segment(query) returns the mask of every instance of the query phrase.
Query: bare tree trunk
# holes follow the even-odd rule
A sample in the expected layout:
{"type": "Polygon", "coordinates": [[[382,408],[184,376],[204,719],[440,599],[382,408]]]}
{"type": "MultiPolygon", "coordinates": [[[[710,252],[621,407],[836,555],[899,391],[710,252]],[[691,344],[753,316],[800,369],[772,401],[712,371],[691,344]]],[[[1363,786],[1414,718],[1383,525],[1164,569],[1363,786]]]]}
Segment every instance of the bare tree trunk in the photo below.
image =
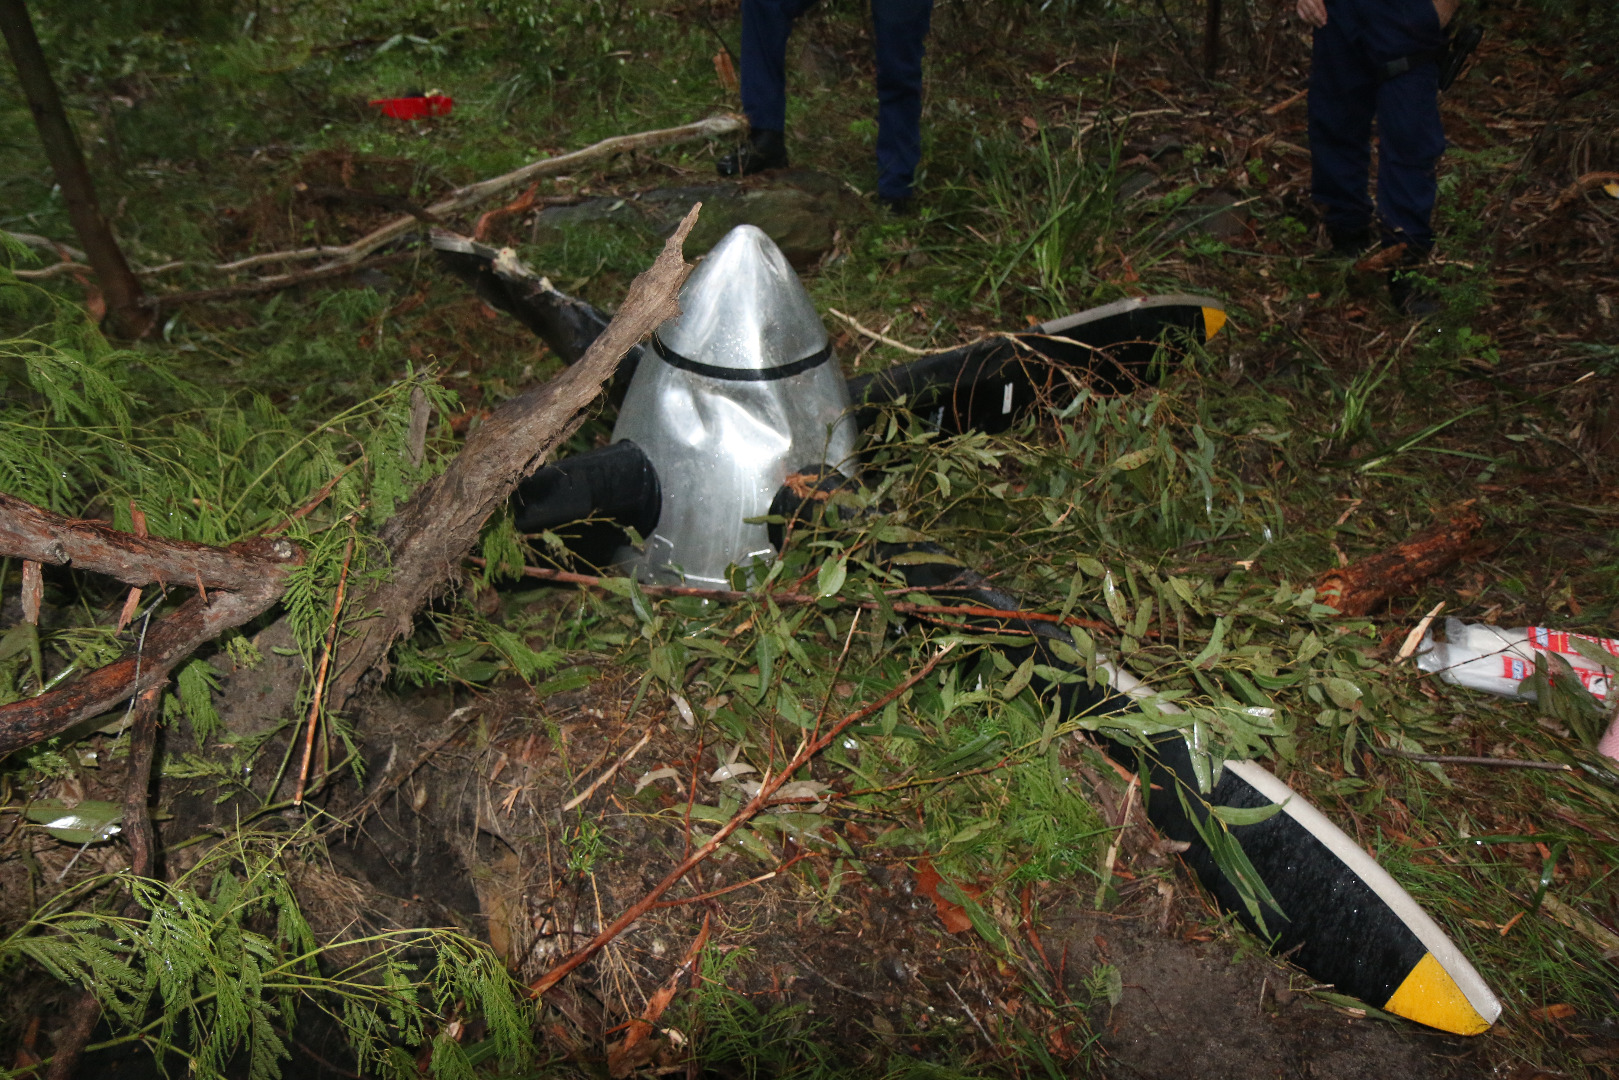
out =
{"type": "Polygon", "coordinates": [[[101,212],[88,170],[23,0],[0,0],[0,30],[7,42],[24,93],[74,229],[94,271],[106,303],[108,330],[122,336],[139,336],[151,323],[152,315],[142,304],[143,294],[101,212]]]}

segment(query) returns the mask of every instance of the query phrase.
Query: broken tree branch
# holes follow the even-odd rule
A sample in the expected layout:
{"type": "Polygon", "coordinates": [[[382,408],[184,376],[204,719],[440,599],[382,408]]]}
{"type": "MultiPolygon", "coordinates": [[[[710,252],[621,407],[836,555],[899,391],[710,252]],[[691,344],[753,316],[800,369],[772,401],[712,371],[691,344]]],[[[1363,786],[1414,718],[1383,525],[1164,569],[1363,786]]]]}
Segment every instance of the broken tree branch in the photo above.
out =
{"type": "MultiPolygon", "coordinates": [[[[320,267],[261,278],[230,291],[208,290],[171,297],[149,297],[147,303],[164,307],[185,300],[213,299],[245,292],[265,292],[345,273],[377,250],[412,231],[424,221],[440,219],[472,207],[543,176],[556,175],[594,161],[637,150],[651,149],[697,138],[714,138],[741,130],[745,123],[740,116],[722,114],[681,126],[607,138],[579,150],[535,161],[502,175],[462,187],[420,211],[402,215],[352,243],[263,253],[219,264],[171,263],[228,274],[271,264],[331,260],[320,267]]],[[[42,276],[46,271],[30,271],[30,276],[42,276]]]]}
{"type": "Polygon", "coordinates": [[[677,296],[691,268],[683,259],[683,245],[701,210],[695,203],[651,267],[633,281],[621,309],[580,360],[548,382],[502,404],[468,438],[462,450],[444,473],[422,486],[383,527],[379,535],[390,551],[393,574],[355,601],[355,610],[374,613],[357,624],[352,641],[341,651],[330,695],[330,709],[341,710],[369,672],[383,668],[393,640],[410,630],[416,612],[450,578],[473,547],[487,518],[509,499],[519,479],[532,473],[582,421],[586,410],[599,396],[603,383],[616,371],[622,356],[678,311],[677,296]]]}
{"type": "Polygon", "coordinates": [[[290,569],[302,561],[302,551],[284,540],[249,540],[222,549],[186,541],[143,537],[115,530],[102,523],[70,519],[0,493],[0,555],[23,558],[28,564],[50,563],[105,574],[131,585],[166,583],[198,588],[199,593],[147,632],[136,653],[92,671],[68,686],[0,707],[0,756],[56,735],[132,696],[166,685],[170,671],[204,643],[262,613],[282,595],[290,569]]]}
{"type": "Polygon", "coordinates": [[[817,738],[807,741],[788,763],[775,775],[766,774],[757,793],[703,845],[685,858],[642,898],[622,913],[590,942],[529,984],[535,994],[543,994],[608,944],[647,911],[654,907],[662,896],[688,873],[722,846],[729,837],[766,807],[776,793],[790,777],[830,744],[849,726],[880,711],[929,675],[953,648],[952,643],[937,650],[921,668],[876,700],[849,713],[817,738]]]}
{"type": "Polygon", "coordinates": [[[279,599],[285,582],[280,579],[237,592],[216,589],[207,602],[197,595],[148,631],[141,651],[96,669],[68,686],[0,707],[0,756],[21,749],[65,731],[82,720],[102,714],[135,693],[166,685],[170,671],[205,643],[259,615],[279,599]]]}
{"type": "Polygon", "coordinates": [[[236,590],[263,583],[267,577],[279,580],[301,557],[296,547],[287,541],[253,539],[222,548],[190,541],[145,537],[117,530],[103,522],[72,519],[0,492],[0,554],[52,565],[71,565],[76,569],[108,575],[132,586],[167,584],[236,590]]]}
{"type": "Polygon", "coordinates": [[[1483,517],[1471,507],[1462,507],[1450,519],[1421,532],[1390,549],[1341,568],[1328,571],[1319,576],[1316,583],[1318,601],[1336,608],[1343,616],[1365,616],[1389,599],[1414,590],[1416,586],[1477,550],[1476,535],[1483,527],[1483,517]]]}

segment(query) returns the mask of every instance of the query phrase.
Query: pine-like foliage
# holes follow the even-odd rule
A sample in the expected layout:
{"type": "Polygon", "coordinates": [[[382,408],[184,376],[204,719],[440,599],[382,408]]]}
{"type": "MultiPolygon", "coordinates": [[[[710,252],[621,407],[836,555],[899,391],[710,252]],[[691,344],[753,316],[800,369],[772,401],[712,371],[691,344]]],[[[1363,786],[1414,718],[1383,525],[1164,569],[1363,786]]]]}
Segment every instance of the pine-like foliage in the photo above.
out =
{"type": "Polygon", "coordinates": [[[364,1071],[389,1076],[418,1076],[413,1051],[431,1042],[434,1076],[470,1076],[466,1054],[444,1029],[454,1019],[473,1015],[484,1019],[495,1054],[507,1064],[529,1059],[533,1051],[522,989],[487,948],[450,929],[388,931],[319,945],[299,910],[282,863],[293,843],[290,839],[240,833],[216,847],[174,883],[126,876],[85,882],[84,891],[116,882],[152,914],[147,918],[65,909],[84,898],[83,891],[62,896],[0,942],[0,970],[29,959],[57,978],[93,991],[116,1035],[108,1045],[137,1042],[148,1046],[161,1063],[175,1054],[186,1060],[188,1073],[203,1080],[244,1072],[253,1080],[277,1078],[287,1049],[279,1032],[292,1032],[299,1003],[311,999],[339,1021],[364,1071]],[[361,958],[323,967],[322,958],[338,956],[361,958]]]}
{"type": "MultiPolygon", "coordinates": [[[[390,385],[323,418],[310,418],[260,393],[223,394],[183,374],[169,353],[112,349],[79,311],[15,280],[0,265],[0,318],[32,320],[32,329],[0,336],[0,490],[72,517],[110,520],[118,529],[133,529],[131,506],[141,510],[153,535],[222,544],[277,529],[304,548],[306,561],[294,572],[281,602],[311,672],[331,619],[337,583],[347,568],[350,595],[387,571],[386,554],[373,532],[417,486],[443,465],[448,432],[412,447],[411,413],[424,405],[440,418],[455,409],[454,397],[427,372],[411,369],[390,385]]],[[[174,883],[125,876],[87,880],[49,900],[0,942],[0,974],[34,964],[59,981],[93,990],[118,1043],[141,1042],[169,1069],[182,1060],[191,1076],[279,1076],[298,1008],[309,1001],[339,1020],[366,1075],[418,1076],[417,1053],[427,1047],[434,1076],[471,1076],[472,1064],[451,1033],[463,1019],[482,1018],[495,1053],[512,1063],[531,1054],[523,995],[490,950],[453,929],[388,931],[344,941],[317,943],[298,908],[284,864],[302,839],[235,832],[174,883]],[[108,910],[129,895],[145,914],[108,910]]],[[[42,647],[67,661],[69,673],[101,664],[133,645],[134,629],[115,635],[109,612],[63,610],[53,629],[20,626],[0,635],[0,704],[38,692],[46,685],[42,647]]],[[[211,666],[197,659],[180,668],[163,715],[188,722],[200,743],[220,727],[211,666]]],[[[512,635],[495,652],[527,676],[549,670],[557,661],[512,635]]],[[[164,764],[169,776],[239,774],[241,766],[194,755],[164,764]]],[[[46,766],[61,755],[43,746],[9,767],[46,766]]],[[[148,612],[184,598],[148,592],[148,612]]]]}

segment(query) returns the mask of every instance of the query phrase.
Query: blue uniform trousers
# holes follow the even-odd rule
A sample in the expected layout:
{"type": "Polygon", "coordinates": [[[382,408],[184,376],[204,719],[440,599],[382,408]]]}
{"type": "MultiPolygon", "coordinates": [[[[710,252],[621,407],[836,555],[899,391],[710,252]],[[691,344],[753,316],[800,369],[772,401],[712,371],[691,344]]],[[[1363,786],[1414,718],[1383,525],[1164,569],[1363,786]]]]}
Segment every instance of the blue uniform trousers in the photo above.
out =
{"type": "Polygon", "coordinates": [[[1404,243],[1423,253],[1434,243],[1431,221],[1436,195],[1436,164],[1446,145],[1438,105],[1438,59],[1446,40],[1430,0],[1327,0],[1328,24],[1314,32],[1308,104],[1313,197],[1326,206],[1326,221],[1331,231],[1349,235],[1373,224],[1373,204],[1367,193],[1374,117],[1379,137],[1376,218],[1384,244],[1404,243]],[[1385,64],[1409,57],[1409,69],[1387,78],[1385,64]]]}
{"type": "MultiPolygon", "coordinates": [[[[879,171],[878,195],[895,200],[910,196],[921,151],[922,64],[925,38],[929,29],[933,0],[871,0],[874,34],[878,112],[877,158],[879,171]]],[[[783,131],[785,126],[785,59],[787,43],[794,20],[816,0],[742,0],[741,92],[744,109],[753,129],[783,131]]]]}

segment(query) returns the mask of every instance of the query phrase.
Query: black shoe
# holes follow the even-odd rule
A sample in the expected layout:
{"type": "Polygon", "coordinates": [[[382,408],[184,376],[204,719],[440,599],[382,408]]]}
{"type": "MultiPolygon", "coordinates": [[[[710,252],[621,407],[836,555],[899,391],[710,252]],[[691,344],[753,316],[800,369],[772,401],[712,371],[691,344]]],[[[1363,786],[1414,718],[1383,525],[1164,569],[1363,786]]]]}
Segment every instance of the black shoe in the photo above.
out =
{"type": "Polygon", "coordinates": [[[1396,308],[1406,315],[1416,319],[1422,319],[1438,314],[1442,306],[1434,292],[1426,286],[1413,268],[1399,268],[1388,272],[1388,286],[1390,298],[1396,308]]]}
{"type": "Polygon", "coordinates": [[[1351,259],[1360,257],[1371,244],[1372,237],[1370,227],[1363,227],[1359,229],[1344,230],[1328,229],[1332,256],[1339,259],[1351,259]]]}
{"type": "Polygon", "coordinates": [[[717,172],[724,177],[752,175],[768,169],[785,168],[788,164],[783,132],[755,129],[750,131],[747,142],[717,161],[717,172]]]}
{"type": "Polygon", "coordinates": [[[908,217],[913,215],[916,209],[914,197],[909,195],[893,197],[878,195],[878,201],[886,210],[889,214],[895,217],[908,217]]]}

